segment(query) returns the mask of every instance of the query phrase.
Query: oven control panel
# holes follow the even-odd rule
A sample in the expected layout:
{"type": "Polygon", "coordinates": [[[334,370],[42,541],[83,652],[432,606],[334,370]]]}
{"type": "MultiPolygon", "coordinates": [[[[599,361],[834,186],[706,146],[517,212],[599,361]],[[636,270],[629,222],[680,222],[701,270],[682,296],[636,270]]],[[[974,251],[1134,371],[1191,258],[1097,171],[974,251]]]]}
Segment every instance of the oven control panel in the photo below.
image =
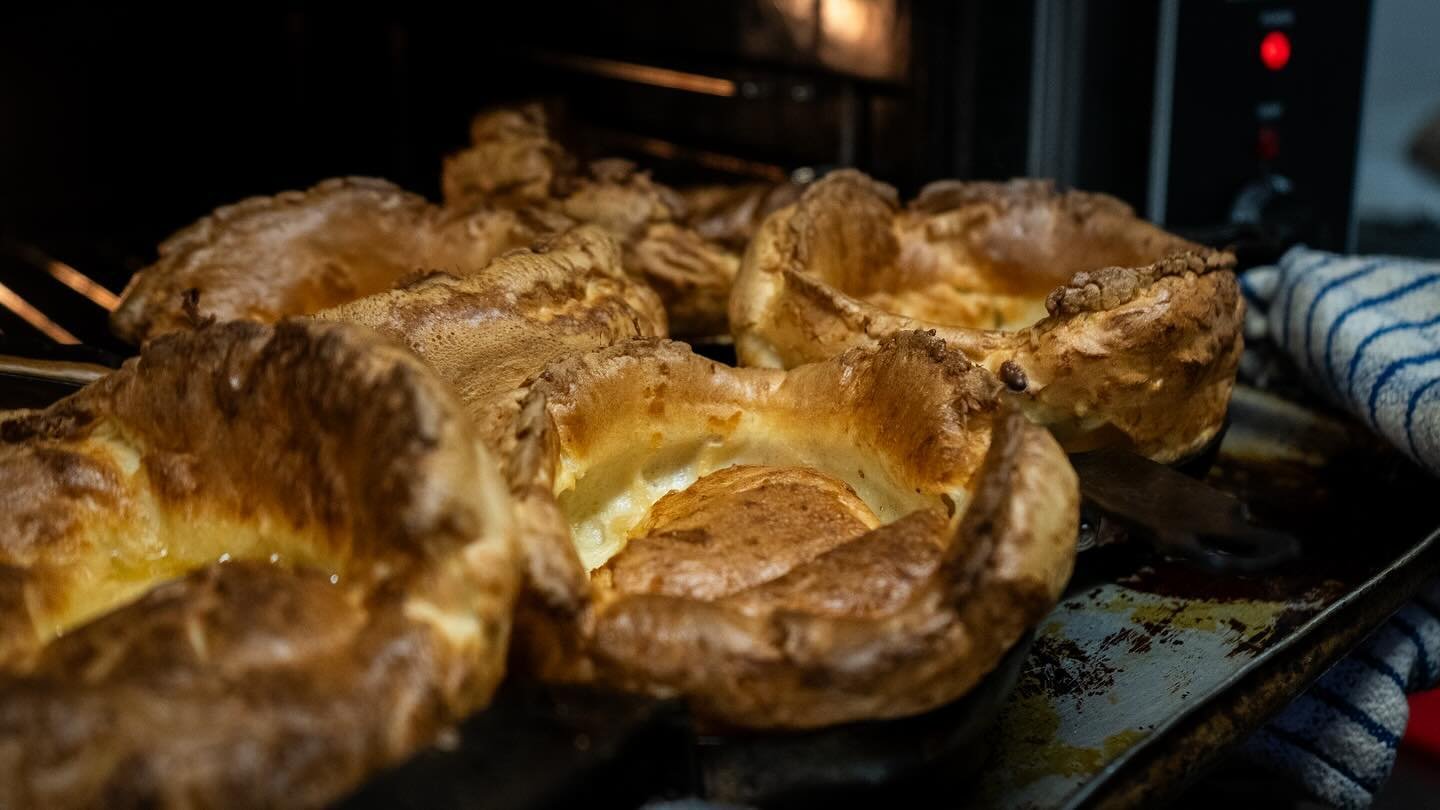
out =
{"type": "Polygon", "coordinates": [[[1367,2],[1317,3],[1213,2],[1209,0],[1169,0],[1170,13],[1161,12],[1157,53],[1155,144],[1169,148],[1153,156],[1146,213],[1170,226],[1183,229],[1212,227],[1225,223],[1256,227],[1284,242],[1304,241],[1316,247],[1343,249],[1351,243],[1351,211],[1370,8],[1367,2]]]}

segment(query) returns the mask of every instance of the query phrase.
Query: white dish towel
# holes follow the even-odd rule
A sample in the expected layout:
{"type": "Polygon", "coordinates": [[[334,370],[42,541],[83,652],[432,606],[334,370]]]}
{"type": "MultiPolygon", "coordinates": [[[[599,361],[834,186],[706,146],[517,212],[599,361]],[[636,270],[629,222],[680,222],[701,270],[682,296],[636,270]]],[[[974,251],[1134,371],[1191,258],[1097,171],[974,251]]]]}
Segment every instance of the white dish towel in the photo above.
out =
{"type": "MultiPolygon", "coordinates": [[[[1240,279],[1248,306],[1246,336],[1249,341],[1269,340],[1290,356],[1310,387],[1362,421],[1429,470],[1440,475],[1440,264],[1401,258],[1344,256],[1297,247],[1284,254],[1278,266],[1254,269],[1240,279]]],[[[1339,808],[1366,808],[1389,774],[1408,720],[1406,693],[1433,687],[1440,678],[1440,583],[1433,583],[1245,744],[1245,755],[1293,778],[1315,797],[1339,808]]]]}

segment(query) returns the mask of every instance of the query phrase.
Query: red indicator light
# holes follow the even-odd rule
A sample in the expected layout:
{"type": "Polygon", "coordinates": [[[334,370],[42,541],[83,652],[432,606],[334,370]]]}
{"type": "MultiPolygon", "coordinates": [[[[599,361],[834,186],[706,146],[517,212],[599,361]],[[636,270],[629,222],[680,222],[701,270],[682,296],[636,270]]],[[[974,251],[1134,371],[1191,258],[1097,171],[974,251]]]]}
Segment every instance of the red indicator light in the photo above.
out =
{"type": "Polygon", "coordinates": [[[1271,31],[1262,38],[1259,51],[1261,61],[1270,71],[1279,71],[1287,65],[1291,57],[1291,43],[1289,37],[1281,31],[1271,31]]]}

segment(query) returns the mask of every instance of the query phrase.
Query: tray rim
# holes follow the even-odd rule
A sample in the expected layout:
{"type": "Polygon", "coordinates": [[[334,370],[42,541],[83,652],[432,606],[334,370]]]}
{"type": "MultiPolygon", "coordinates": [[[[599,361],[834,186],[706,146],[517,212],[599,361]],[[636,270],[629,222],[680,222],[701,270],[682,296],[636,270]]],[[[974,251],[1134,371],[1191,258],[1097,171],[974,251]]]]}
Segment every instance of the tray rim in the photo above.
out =
{"type": "MultiPolygon", "coordinates": [[[[1111,780],[1141,755],[1166,742],[1175,729],[1233,689],[1256,671],[1273,662],[1301,643],[1310,640],[1315,631],[1373,591],[1400,574],[1440,541],[1439,525],[1375,574],[1316,613],[1283,639],[1233,672],[1186,708],[1155,727],[1146,738],[1115,758],[1078,787],[1064,802],[1056,806],[1057,810],[1076,810],[1087,805],[1109,786],[1111,780]]],[[[1304,686],[1291,695],[1292,700],[1371,633],[1382,625],[1394,611],[1386,609],[1381,618],[1357,634],[1354,643],[1346,644],[1304,680],[1304,686]]],[[[1398,600],[1397,610],[1415,594],[1410,591],[1398,600]]]]}

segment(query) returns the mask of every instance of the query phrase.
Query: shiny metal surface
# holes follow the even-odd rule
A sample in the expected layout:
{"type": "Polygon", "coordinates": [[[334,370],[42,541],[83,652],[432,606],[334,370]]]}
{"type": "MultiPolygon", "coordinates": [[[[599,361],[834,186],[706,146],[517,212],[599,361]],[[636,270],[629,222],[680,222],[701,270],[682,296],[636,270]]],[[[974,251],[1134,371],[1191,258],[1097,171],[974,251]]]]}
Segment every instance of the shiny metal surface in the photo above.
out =
{"type": "Polygon", "coordinates": [[[1218,574],[1157,555],[1142,544],[1119,543],[1084,553],[1067,598],[1042,624],[1020,683],[998,722],[996,747],[974,795],[981,807],[1048,808],[1131,806],[1167,795],[1283,705],[1405,599],[1420,581],[1440,568],[1431,533],[1440,518],[1423,494],[1434,486],[1418,469],[1347,424],[1244,387],[1232,402],[1232,423],[1207,482],[1239,496],[1262,523],[1293,533],[1303,544],[1300,558],[1272,572],[1248,576],[1218,574]]]}

